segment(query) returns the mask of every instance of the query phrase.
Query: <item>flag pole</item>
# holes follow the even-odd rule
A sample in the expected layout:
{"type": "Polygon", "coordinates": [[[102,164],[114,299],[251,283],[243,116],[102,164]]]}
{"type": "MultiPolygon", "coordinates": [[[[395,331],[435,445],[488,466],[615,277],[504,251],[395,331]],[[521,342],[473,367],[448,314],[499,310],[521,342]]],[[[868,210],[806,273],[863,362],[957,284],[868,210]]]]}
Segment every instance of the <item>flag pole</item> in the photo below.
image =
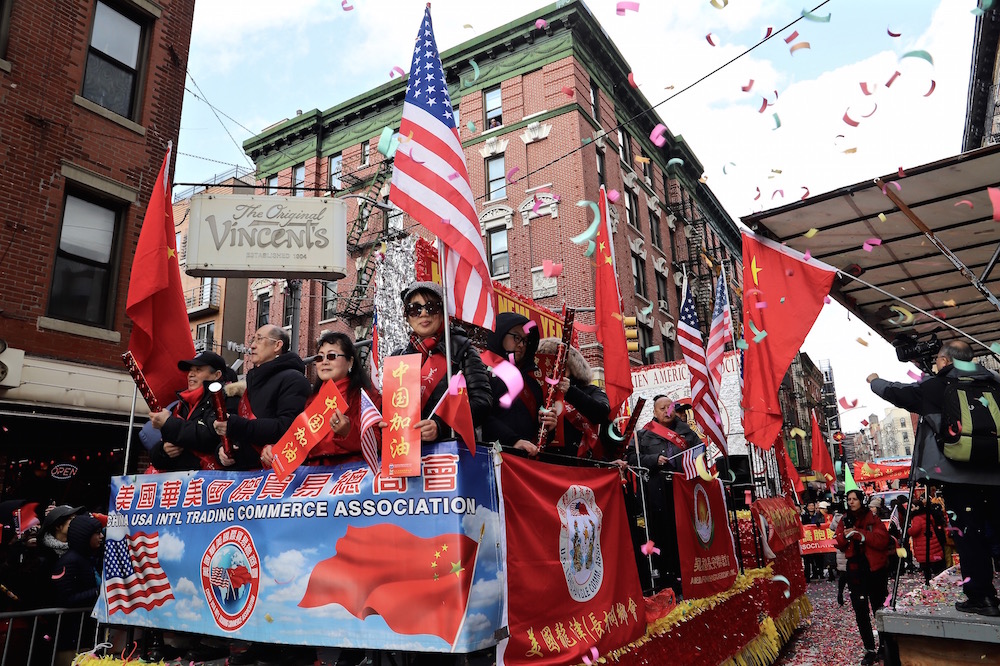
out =
{"type": "Polygon", "coordinates": [[[131,404],[129,420],[127,434],[126,445],[122,475],[127,475],[133,434],[136,404],[138,392],[138,385],[133,383],[133,395],[131,404]]]}
{"type": "Polygon", "coordinates": [[[480,547],[485,533],[485,520],[481,527],[479,538],[477,542],[473,562],[472,571],[469,581],[469,592],[466,600],[464,612],[454,639],[451,645],[450,653],[454,653],[458,644],[458,640],[464,627],[469,605],[471,598],[480,547]]]}
{"type": "MultiPolygon", "coordinates": [[[[639,494],[642,503],[643,519],[643,525],[646,537],[648,543],[650,539],[648,514],[644,488],[645,484],[641,475],[636,474],[639,481],[639,494]]],[[[649,567],[651,588],[655,588],[655,583],[653,574],[654,570],[652,559],[652,550],[647,556],[647,560],[649,567]]],[[[640,460],[640,453],[637,433],[633,431],[632,436],[632,440],[635,450],[637,464],[640,460]]]]}
{"type": "Polygon", "coordinates": [[[446,357],[446,367],[448,384],[450,386],[452,375],[451,340],[449,314],[449,295],[447,273],[447,264],[445,260],[445,245],[439,238],[438,243],[438,256],[442,279],[444,337],[446,357]]]}

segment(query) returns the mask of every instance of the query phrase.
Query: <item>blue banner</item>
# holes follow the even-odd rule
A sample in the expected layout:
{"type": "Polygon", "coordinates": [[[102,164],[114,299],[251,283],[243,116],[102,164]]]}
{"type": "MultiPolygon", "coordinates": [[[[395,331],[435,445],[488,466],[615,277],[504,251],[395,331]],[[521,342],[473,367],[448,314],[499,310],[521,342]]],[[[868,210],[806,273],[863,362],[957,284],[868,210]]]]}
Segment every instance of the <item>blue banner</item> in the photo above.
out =
{"type": "Polygon", "coordinates": [[[94,611],[99,621],[216,635],[258,642],[466,653],[494,645],[501,622],[502,567],[497,490],[490,449],[481,446],[474,457],[464,445],[448,442],[423,446],[420,478],[375,478],[364,462],[328,467],[301,467],[285,482],[270,472],[186,472],[112,478],[102,594],[94,611]]]}

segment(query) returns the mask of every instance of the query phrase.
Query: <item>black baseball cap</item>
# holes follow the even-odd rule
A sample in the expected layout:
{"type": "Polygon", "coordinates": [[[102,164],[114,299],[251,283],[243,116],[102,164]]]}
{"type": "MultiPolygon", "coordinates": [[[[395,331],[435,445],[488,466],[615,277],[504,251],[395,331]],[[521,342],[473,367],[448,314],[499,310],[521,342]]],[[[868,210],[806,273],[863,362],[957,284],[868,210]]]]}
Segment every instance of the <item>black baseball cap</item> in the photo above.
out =
{"type": "Polygon", "coordinates": [[[54,508],[45,516],[41,526],[41,531],[43,534],[48,532],[65,519],[85,511],[83,506],[74,507],[69,505],[59,505],[54,508]]]}
{"type": "Polygon", "coordinates": [[[225,373],[227,366],[226,362],[220,355],[210,351],[203,351],[194,358],[190,360],[180,360],[177,365],[179,369],[186,372],[194,366],[209,366],[218,371],[225,373]]]}

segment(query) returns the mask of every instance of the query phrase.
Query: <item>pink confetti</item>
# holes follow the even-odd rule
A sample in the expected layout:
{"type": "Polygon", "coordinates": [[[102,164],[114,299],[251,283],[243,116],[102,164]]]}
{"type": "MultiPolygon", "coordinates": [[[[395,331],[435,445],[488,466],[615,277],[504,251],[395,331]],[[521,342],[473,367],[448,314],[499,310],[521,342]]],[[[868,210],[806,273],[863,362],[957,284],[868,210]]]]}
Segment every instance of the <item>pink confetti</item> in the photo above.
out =
{"type": "Polygon", "coordinates": [[[744,92],[749,92],[752,88],[754,83],[754,79],[750,79],[748,84],[744,86],[741,86],[741,90],[744,92]]]}
{"type": "Polygon", "coordinates": [[[544,19],[538,18],[535,23],[535,28],[539,30],[545,29],[546,28],[548,24],[547,23],[544,19]]]}
{"type": "Polygon", "coordinates": [[[627,79],[631,87],[636,88],[636,89],[640,86],[635,82],[634,77],[632,72],[628,72],[627,79]]]}
{"type": "Polygon", "coordinates": [[[936,88],[936,82],[935,80],[931,80],[931,85],[929,91],[922,96],[927,97],[928,97],[933,93],[936,88]]]}
{"type": "Polygon", "coordinates": [[[587,333],[595,333],[599,327],[595,324],[586,324],[578,322],[574,322],[574,330],[577,331],[587,333]]]}
{"type": "Polygon", "coordinates": [[[763,301],[758,301],[755,305],[757,309],[765,309],[767,306],[767,302],[763,301]]]}
{"type": "Polygon", "coordinates": [[[895,38],[896,38],[900,37],[902,33],[900,32],[893,32],[890,27],[887,27],[887,32],[888,36],[895,38]]]}
{"type": "Polygon", "coordinates": [[[875,246],[880,246],[882,242],[881,239],[872,237],[866,240],[865,242],[870,245],[875,246]]]}
{"type": "Polygon", "coordinates": [[[791,44],[794,40],[798,38],[799,34],[797,31],[793,31],[788,37],[784,38],[784,40],[787,44],[791,44]]]}
{"type": "Polygon", "coordinates": [[[773,33],[773,27],[769,25],[766,29],[766,32],[763,39],[765,40],[769,38],[773,33]]]}
{"type": "Polygon", "coordinates": [[[537,326],[537,323],[533,320],[528,320],[522,327],[523,332],[527,335],[531,330],[537,326]]]}
{"type": "Polygon", "coordinates": [[[62,578],[66,573],[66,571],[65,566],[62,571],[58,574],[53,574],[51,577],[52,580],[58,580],[62,578]]]}
{"type": "Polygon", "coordinates": [[[448,218],[442,218],[440,222],[444,225],[450,225],[450,219],[448,218]]]}
{"type": "Polygon", "coordinates": [[[459,373],[452,376],[448,391],[450,395],[458,395],[459,390],[466,387],[466,382],[463,373],[459,373]]]}
{"type": "Polygon", "coordinates": [[[907,375],[913,379],[917,381],[919,381],[924,378],[922,373],[918,373],[912,370],[912,369],[907,371],[907,375]]]}
{"type": "Polygon", "coordinates": [[[521,373],[513,363],[506,361],[502,361],[492,368],[494,374],[503,381],[507,388],[507,393],[500,397],[499,402],[503,408],[509,409],[514,399],[520,394],[524,387],[523,380],[521,373]]]}
{"type": "Polygon", "coordinates": [[[560,263],[555,263],[550,260],[546,259],[542,261],[543,267],[543,276],[550,278],[558,277],[562,272],[564,266],[560,263]]]}
{"type": "Polygon", "coordinates": [[[599,653],[596,647],[591,647],[590,655],[592,655],[592,659],[586,656],[586,655],[582,657],[582,660],[586,666],[595,666],[599,658],[599,653]]]}
{"type": "Polygon", "coordinates": [[[858,404],[858,400],[848,401],[846,397],[842,396],[837,400],[840,406],[846,410],[855,408],[858,404]]]}
{"type": "Polygon", "coordinates": [[[761,192],[759,187],[757,187],[756,190],[757,193],[755,197],[754,198],[755,201],[760,199],[761,195],[761,192]]]}
{"type": "Polygon", "coordinates": [[[708,33],[705,38],[712,47],[716,46],[715,40],[714,42],[713,40],[713,35],[712,33],[708,33]]]}
{"type": "Polygon", "coordinates": [[[513,175],[518,171],[519,171],[519,167],[515,166],[508,170],[506,177],[507,182],[512,184],[517,181],[513,179],[513,175]]]}
{"type": "Polygon", "coordinates": [[[772,194],[772,200],[774,200],[775,196],[779,194],[780,194],[783,199],[784,197],[784,193],[783,189],[776,189],[772,194]]]}
{"type": "Polygon", "coordinates": [[[870,90],[867,82],[861,82],[860,85],[862,91],[864,95],[869,96],[873,94],[874,90],[874,84],[870,90]]]}
{"type": "Polygon", "coordinates": [[[958,583],[959,585],[963,585],[971,581],[971,577],[967,577],[958,583]]]}
{"type": "Polygon", "coordinates": [[[801,187],[804,191],[803,195],[800,198],[800,200],[804,200],[808,198],[810,194],[810,192],[809,188],[805,186],[801,186],[801,187]]]}
{"type": "Polygon", "coordinates": [[[398,66],[394,66],[390,72],[390,79],[394,78],[397,73],[401,77],[405,76],[405,72],[402,68],[398,66]]]}
{"type": "Polygon", "coordinates": [[[537,214],[542,204],[542,202],[537,195],[534,195],[534,203],[532,209],[533,213],[537,214]]]}
{"type": "Polygon", "coordinates": [[[866,419],[862,419],[861,421],[861,425],[865,427],[866,427],[870,424],[869,423],[866,419]]]}
{"type": "Polygon", "coordinates": [[[794,274],[794,270],[789,268],[790,269],[786,269],[786,274],[788,277],[792,277],[794,274]]]}
{"type": "Polygon", "coordinates": [[[458,172],[454,172],[448,176],[448,180],[453,180],[460,177],[460,175],[458,172]]]}
{"type": "Polygon", "coordinates": [[[545,376],[545,381],[549,384],[554,386],[558,384],[559,384],[560,380],[556,378],[549,377],[545,376]]]}
{"type": "Polygon", "coordinates": [[[891,606],[893,595],[890,593],[883,604],[883,607],[888,608],[891,606]]]}
{"type": "Polygon", "coordinates": [[[811,258],[811,254],[809,250],[806,250],[803,256],[804,259],[807,263],[811,258]]]}
{"type": "Polygon", "coordinates": [[[1000,188],[992,187],[988,187],[987,190],[993,209],[992,219],[995,221],[1000,221],[1000,188]]]}
{"type": "Polygon", "coordinates": [[[616,14],[620,16],[624,16],[626,11],[638,12],[639,8],[639,2],[623,2],[617,2],[616,14]]]}
{"type": "Polygon", "coordinates": [[[901,74],[899,71],[895,71],[895,72],[885,85],[885,87],[889,88],[892,84],[901,74]]]}
{"type": "Polygon", "coordinates": [[[961,200],[953,205],[956,207],[961,205],[965,205],[969,207],[970,209],[974,209],[974,205],[970,200],[964,199],[966,200],[961,200]]]}
{"type": "Polygon", "coordinates": [[[657,147],[661,147],[666,143],[665,133],[667,129],[663,124],[657,124],[650,134],[650,139],[657,147]]]}
{"type": "Polygon", "coordinates": [[[660,549],[656,547],[652,540],[648,540],[647,542],[640,547],[640,549],[643,554],[648,556],[653,553],[660,554],[660,549]]]}
{"type": "Polygon", "coordinates": [[[824,304],[829,304],[831,303],[831,299],[829,296],[825,296],[824,299],[824,304]]]}
{"type": "Polygon", "coordinates": [[[343,0],[342,3],[342,9],[345,11],[350,11],[354,9],[353,5],[349,5],[349,0],[343,0]]]}
{"type": "Polygon", "coordinates": [[[899,178],[905,178],[906,176],[905,172],[904,171],[902,166],[898,167],[897,172],[899,178]]]}
{"type": "Polygon", "coordinates": [[[620,198],[620,194],[617,190],[613,189],[606,194],[608,200],[612,203],[616,203],[620,198]]]}
{"type": "Polygon", "coordinates": [[[563,93],[569,97],[573,97],[575,92],[573,88],[567,86],[563,86],[561,90],[563,93]]]}

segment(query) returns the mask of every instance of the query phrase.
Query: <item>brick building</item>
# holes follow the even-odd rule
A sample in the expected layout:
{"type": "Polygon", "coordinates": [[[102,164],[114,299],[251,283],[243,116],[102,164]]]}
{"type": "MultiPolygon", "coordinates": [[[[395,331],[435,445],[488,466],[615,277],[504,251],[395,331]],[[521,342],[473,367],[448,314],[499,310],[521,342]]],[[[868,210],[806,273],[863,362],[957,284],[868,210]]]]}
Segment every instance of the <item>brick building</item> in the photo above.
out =
{"type": "MultiPolygon", "coordinates": [[[[674,340],[681,279],[686,269],[698,298],[703,329],[707,332],[712,301],[712,273],[725,263],[734,295],[740,291],[740,236],[736,226],[701,179],[702,167],[682,137],[664,132],[665,144],[658,148],[649,137],[660,120],[643,95],[628,83],[629,66],[584,3],[570,2],[544,8],[441,53],[493,278],[554,311],[563,306],[594,307],[593,262],[569,238],[585,230],[593,216],[589,208],[573,205],[580,200],[596,201],[601,183],[621,194],[611,209],[616,257],[626,313],[639,318],[640,352],[632,355],[633,364],[654,363],[681,357],[674,340]],[[564,264],[560,278],[546,278],[542,272],[543,259],[564,264]],[[539,17],[547,22],[544,30],[534,27],[539,17]],[[660,347],[644,357],[642,349],[660,347]]],[[[261,193],[309,195],[329,191],[384,202],[392,165],[376,149],[383,127],[398,130],[407,80],[396,79],[324,111],[315,109],[279,123],[243,144],[256,164],[261,193]]],[[[350,198],[347,249],[357,262],[357,272],[336,283],[313,281],[302,284],[300,347],[309,348],[321,328],[341,328],[364,338],[370,329],[373,263],[370,258],[384,239],[402,233],[425,234],[410,219],[350,198]]],[[[283,280],[252,280],[248,296],[248,331],[266,320],[288,324],[289,290],[283,280]]],[[[600,353],[592,334],[581,335],[581,348],[600,367],[600,353]]],[[[734,296],[734,320],[740,322],[739,299],[734,296]]],[[[592,322],[593,315],[584,314],[577,321],[592,322]]]]}
{"type": "Polygon", "coordinates": [[[71,501],[99,506],[107,497],[106,475],[121,468],[134,385],[120,364],[131,330],[124,310],[132,261],[146,205],[169,141],[177,141],[194,0],[3,0],[0,4],[0,98],[2,102],[0,162],[0,337],[4,342],[0,387],[0,466],[2,495],[71,501]],[[46,471],[62,462],[80,471],[57,480],[46,471]]]}

